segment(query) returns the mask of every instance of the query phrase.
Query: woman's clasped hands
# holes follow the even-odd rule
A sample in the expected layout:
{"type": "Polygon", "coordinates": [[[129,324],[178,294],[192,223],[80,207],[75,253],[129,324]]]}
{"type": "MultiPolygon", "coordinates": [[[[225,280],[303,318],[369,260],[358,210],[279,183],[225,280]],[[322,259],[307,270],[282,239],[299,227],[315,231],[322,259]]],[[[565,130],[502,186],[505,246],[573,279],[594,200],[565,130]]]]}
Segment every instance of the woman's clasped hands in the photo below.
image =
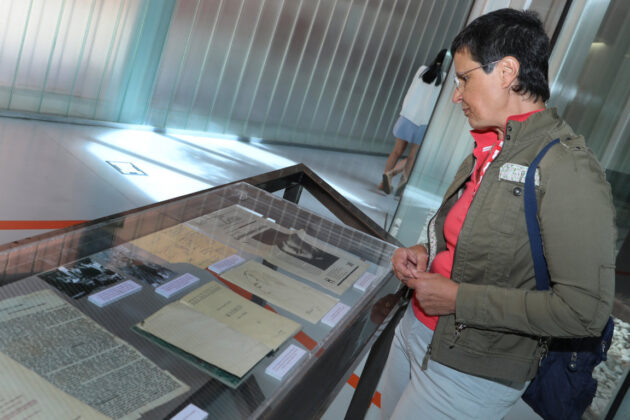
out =
{"type": "Polygon", "coordinates": [[[416,245],[409,248],[398,248],[394,253],[391,260],[393,272],[400,281],[411,289],[415,290],[414,297],[427,315],[444,315],[456,312],[455,308],[458,284],[451,280],[439,274],[427,272],[428,256],[426,248],[422,245],[416,245]]]}

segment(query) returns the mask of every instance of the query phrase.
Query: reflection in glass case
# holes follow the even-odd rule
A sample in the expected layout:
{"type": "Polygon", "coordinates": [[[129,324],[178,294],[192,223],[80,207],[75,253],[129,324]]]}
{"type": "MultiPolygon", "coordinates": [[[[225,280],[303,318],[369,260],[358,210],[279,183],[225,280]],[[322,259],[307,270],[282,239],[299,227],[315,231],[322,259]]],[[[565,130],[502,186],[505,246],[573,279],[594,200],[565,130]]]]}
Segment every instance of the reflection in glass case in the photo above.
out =
{"type": "Polygon", "coordinates": [[[57,417],[167,418],[194,405],[214,418],[288,418],[320,415],[376,336],[382,318],[370,313],[370,308],[381,299],[396,292],[399,283],[392,278],[388,265],[395,247],[371,235],[317,215],[275,195],[241,182],[190,195],[0,248],[0,366],[4,378],[19,378],[7,393],[25,414],[59,413],[57,417]]]}

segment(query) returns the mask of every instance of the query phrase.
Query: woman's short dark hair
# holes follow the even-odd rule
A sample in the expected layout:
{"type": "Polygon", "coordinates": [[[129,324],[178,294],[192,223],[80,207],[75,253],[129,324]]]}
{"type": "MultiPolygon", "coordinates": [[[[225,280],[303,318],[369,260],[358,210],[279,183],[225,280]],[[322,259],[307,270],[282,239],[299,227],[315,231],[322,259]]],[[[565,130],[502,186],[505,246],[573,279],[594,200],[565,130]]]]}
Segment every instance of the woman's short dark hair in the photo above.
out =
{"type": "MultiPolygon", "coordinates": [[[[550,95],[548,83],[548,63],[550,52],[549,39],[537,14],[532,11],[522,11],[505,8],[481,16],[473,21],[459,33],[452,43],[451,52],[453,56],[458,52],[468,51],[473,59],[479,63],[484,64],[499,60],[506,56],[513,56],[520,62],[520,70],[517,78],[518,84],[512,88],[516,92],[547,101],[550,95]]],[[[483,69],[488,73],[493,70],[494,66],[488,66],[483,69]]]]}

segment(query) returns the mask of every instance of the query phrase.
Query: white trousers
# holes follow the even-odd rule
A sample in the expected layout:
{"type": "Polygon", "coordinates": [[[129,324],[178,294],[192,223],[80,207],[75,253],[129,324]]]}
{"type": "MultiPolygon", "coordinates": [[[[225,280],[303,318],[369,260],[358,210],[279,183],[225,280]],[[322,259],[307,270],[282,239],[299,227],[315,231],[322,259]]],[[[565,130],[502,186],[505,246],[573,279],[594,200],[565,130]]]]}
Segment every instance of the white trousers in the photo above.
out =
{"type": "Polygon", "coordinates": [[[480,419],[487,420],[503,418],[521,396],[529,382],[521,383],[510,383],[495,381],[463,373],[429,359],[427,371],[421,369],[422,361],[434,332],[417,320],[410,305],[396,329],[389,356],[382,375],[380,384],[382,409],[381,414],[382,419],[400,419],[404,420],[415,419],[480,419]]]}

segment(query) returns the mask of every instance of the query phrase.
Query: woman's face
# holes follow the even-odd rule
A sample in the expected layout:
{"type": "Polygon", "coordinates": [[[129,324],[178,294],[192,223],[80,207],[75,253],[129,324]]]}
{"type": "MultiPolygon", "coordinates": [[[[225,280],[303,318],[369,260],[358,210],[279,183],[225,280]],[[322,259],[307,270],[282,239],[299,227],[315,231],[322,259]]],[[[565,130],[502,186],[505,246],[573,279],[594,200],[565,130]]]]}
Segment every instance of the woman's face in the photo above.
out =
{"type": "Polygon", "coordinates": [[[506,90],[502,86],[502,81],[499,75],[499,68],[500,62],[494,64],[493,71],[488,74],[482,67],[485,63],[479,63],[473,60],[468,51],[464,51],[455,53],[454,60],[455,74],[459,81],[460,87],[455,89],[452,98],[453,102],[461,104],[464,113],[473,129],[478,130],[496,129],[502,131],[505,123],[503,116],[507,103],[506,90]]]}

